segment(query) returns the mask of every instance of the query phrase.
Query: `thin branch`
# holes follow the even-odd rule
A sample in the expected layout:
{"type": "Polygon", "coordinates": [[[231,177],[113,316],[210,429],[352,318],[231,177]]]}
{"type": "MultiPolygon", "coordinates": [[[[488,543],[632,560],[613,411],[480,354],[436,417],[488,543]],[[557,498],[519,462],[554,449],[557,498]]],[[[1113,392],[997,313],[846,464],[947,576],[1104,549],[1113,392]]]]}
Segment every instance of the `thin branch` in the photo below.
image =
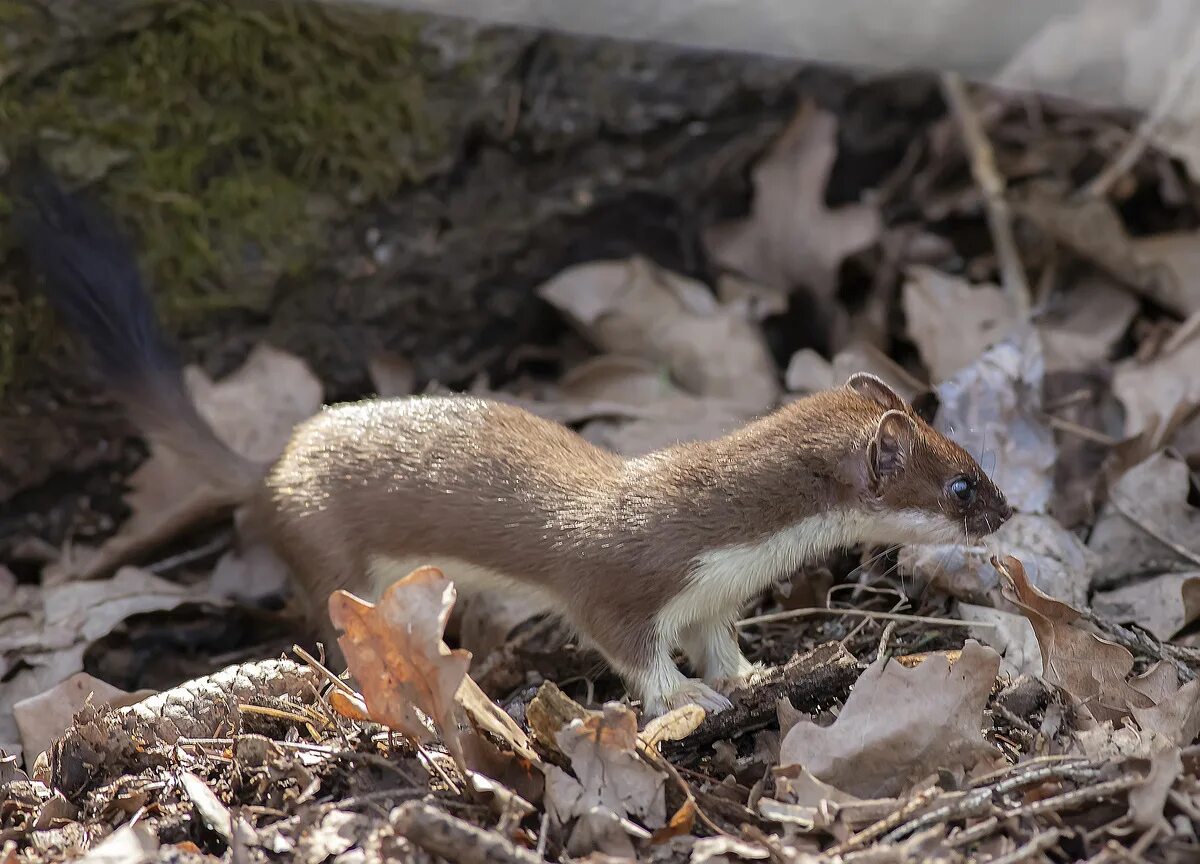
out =
{"type": "Polygon", "coordinates": [[[1048,849],[1057,843],[1062,833],[1059,829],[1051,829],[1036,835],[1010,853],[991,859],[988,864],[1017,864],[1030,858],[1048,849]]]}
{"type": "Polygon", "coordinates": [[[1028,320],[1030,312],[1030,289],[1018,252],[1012,228],[1012,221],[1005,193],[1005,183],[996,166],[993,150],[961,77],[955,72],[946,72],[941,76],[942,90],[946,101],[958,123],[969,158],[972,175],[983,193],[987,217],[1001,273],[1001,281],[1019,322],[1028,320]]]}
{"type": "Polygon", "coordinates": [[[955,619],[897,613],[851,609],[805,608],[765,614],[744,619],[737,622],[736,626],[743,627],[789,620],[797,618],[815,616],[847,616],[906,622],[925,623],[946,626],[995,628],[995,624],[987,622],[974,622],[955,619]]]}
{"type": "Polygon", "coordinates": [[[1141,122],[1133,135],[1111,161],[1078,193],[1078,197],[1100,198],[1106,195],[1114,183],[1128,173],[1149,145],[1155,133],[1167,118],[1172,109],[1181,102],[1183,96],[1190,88],[1200,64],[1200,30],[1193,34],[1188,49],[1179,62],[1172,65],[1170,77],[1150,113],[1141,122]]]}

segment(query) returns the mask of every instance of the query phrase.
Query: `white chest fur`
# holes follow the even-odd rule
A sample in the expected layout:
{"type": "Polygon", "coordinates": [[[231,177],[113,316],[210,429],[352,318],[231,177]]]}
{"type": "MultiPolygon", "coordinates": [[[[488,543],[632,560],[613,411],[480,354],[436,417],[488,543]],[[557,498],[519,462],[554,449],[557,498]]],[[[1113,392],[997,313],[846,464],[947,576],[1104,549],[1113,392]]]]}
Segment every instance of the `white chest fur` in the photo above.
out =
{"type": "Polygon", "coordinates": [[[961,527],[945,518],[916,509],[876,513],[846,509],[838,509],[807,518],[760,541],[710,550],[697,556],[686,588],[668,603],[659,614],[659,631],[672,641],[692,623],[714,621],[732,621],[746,602],[775,581],[792,573],[803,564],[819,558],[834,550],[863,542],[887,545],[922,542],[953,542],[961,539],[961,527]]]}

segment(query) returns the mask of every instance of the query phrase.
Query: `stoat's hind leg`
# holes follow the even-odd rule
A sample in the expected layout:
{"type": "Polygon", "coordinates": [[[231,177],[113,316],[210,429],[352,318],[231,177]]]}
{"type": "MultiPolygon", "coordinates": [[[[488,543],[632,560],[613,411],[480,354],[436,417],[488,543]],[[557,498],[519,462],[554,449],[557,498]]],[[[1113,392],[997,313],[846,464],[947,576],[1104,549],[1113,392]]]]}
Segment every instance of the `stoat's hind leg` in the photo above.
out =
{"type": "Polygon", "coordinates": [[[602,634],[589,633],[576,622],[578,629],[618,673],[632,695],[642,701],[644,716],[654,717],[685,704],[697,704],[709,713],[715,713],[732,707],[729,700],[697,678],[688,678],[676,666],[672,658],[670,642],[659,632],[654,619],[649,619],[640,627],[625,620],[618,639],[605,640],[602,634]]]}
{"type": "Polygon", "coordinates": [[[761,664],[754,664],[745,657],[739,645],[734,625],[724,619],[693,624],[684,631],[681,638],[682,646],[690,661],[707,685],[726,694],[751,681],[763,668],[761,664]]]}

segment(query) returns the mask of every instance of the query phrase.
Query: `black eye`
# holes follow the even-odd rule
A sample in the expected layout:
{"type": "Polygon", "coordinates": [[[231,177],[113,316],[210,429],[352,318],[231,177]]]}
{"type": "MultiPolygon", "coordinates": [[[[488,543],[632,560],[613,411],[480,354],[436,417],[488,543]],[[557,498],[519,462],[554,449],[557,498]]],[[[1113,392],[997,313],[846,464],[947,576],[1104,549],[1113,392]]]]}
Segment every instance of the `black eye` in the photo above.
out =
{"type": "Polygon", "coordinates": [[[974,496],[975,492],[975,482],[971,479],[965,476],[961,476],[951,481],[948,488],[950,493],[961,503],[970,503],[974,496]]]}

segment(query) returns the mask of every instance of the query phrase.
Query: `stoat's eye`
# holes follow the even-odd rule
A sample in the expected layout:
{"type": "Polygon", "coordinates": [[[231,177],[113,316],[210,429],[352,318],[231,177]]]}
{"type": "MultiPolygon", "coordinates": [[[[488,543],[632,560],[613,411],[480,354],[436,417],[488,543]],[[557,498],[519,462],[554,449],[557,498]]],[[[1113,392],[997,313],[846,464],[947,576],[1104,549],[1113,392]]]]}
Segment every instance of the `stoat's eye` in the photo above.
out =
{"type": "Polygon", "coordinates": [[[975,496],[976,484],[971,478],[964,476],[959,476],[951,481],[948,488],[950,494],[962,504],[969,504],[975,496]]]}

